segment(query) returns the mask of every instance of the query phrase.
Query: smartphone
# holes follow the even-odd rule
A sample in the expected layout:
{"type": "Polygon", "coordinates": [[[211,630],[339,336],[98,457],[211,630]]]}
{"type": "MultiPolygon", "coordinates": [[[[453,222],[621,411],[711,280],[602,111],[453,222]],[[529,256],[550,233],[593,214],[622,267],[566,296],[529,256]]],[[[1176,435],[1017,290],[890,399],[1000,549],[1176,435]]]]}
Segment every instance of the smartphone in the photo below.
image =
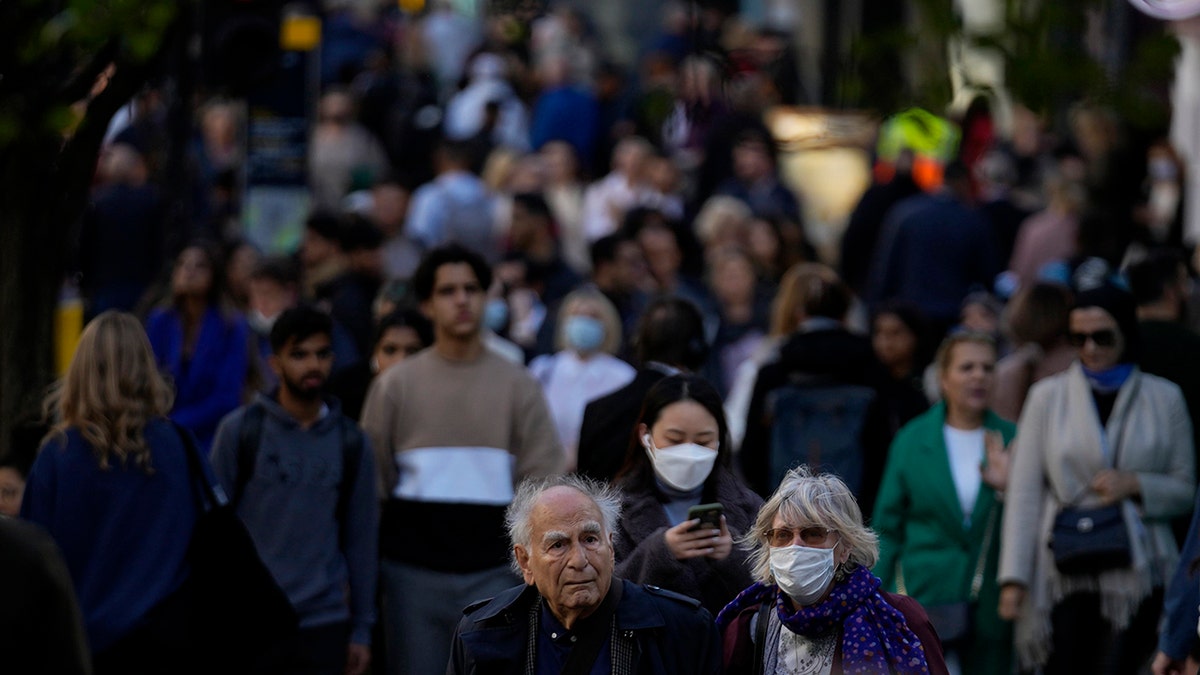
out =
{"type": "Polygon", "coordinates": [[[701,521],[691,530],[704,529],[720,529],[723,510],[723,506],[719,503],[711,503],[697,505],[689,508],[688,515],[688,520],[697,519],[701,521]]]}

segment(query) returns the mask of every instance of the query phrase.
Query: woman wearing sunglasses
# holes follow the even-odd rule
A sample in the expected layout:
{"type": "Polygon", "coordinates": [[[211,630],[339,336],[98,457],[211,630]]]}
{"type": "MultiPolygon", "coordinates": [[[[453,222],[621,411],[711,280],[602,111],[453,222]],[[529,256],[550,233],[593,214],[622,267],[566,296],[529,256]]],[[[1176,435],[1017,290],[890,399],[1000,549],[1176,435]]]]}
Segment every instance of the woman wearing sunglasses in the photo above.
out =
{"type": "Polygon", "coordinates": [[[996,612],[999,590],[996,581],[1000,523],[1003,503],[996,497],[1003,492],[1008,473],[1008,454],[1005,449],[1016,428],[988,408],[995,384],[996,346],[989,334],[959,331],[944,339],[935,360],[942,401],[901,429],[890,449],[871,523],[880,536],[880,557],[875,569],[886,589],[912,596],[928,611],[942,642],[950,672],[977,675],[1006,675],[1011,672],[1012,623],[1000,620],[996,612]]]}
{"type": "Polygon", "coordinates": [[[741,674],[810,673],[832,674],[851,673],[947,674],[939,640],[922,607],[909,597],[883,592],[880,580],[869,571],[879,557],[876,533],[864,526],[860,508],[845,483],[831,474],[813,475],[806,466],[789,471],[779,487],[760,510],[753,528],[741,541],[751,549],[749,563],[755,582],[720,612],[716,622],[724,634],[724,672],[741,674]]]}
{"type": "Polygon", "coordinates": [[[1168,521],[1191,510],[1194,489],[1194,454],[1189,414],[1180,390],[1171,382],[1141,372],[1136,366],[1140,338],[1132,295],[1111,282],[1079,292],[1069,318],[1069,337],[1079,356],[1067,371],[1036,384],[1029,393],[1019,421],[1005,501],[999,574],[1001,616],[1015,620],[1016,648],[1024,668],[1042,667],[1046,675],[1061,673],[1137,673],[1153,653],[1164,585],[1179,555],[1168,521]]]}

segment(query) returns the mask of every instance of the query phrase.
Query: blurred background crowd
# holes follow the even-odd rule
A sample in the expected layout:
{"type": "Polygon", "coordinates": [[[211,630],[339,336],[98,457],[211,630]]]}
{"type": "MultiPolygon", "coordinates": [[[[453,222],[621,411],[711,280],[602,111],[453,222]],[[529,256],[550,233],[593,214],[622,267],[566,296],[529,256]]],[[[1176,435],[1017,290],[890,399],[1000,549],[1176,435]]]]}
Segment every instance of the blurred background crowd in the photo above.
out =
{"type": "MultiPolygon", "coordinates": [[[[625,458],[631,428],[602,429],[619,450],[599,455],[584,416],[589,404],[629,387],[657,364],[635,338],[648,308],[664,296],[686,300],[699,314],[695,344],[667,366],[704,377],[719,396],[736,494],[770,495],[791,459],[836,470],[856,493],[869,525],[874,512],[885,552],[876,574],[932,605],[955,596],[918,571],[896,578],[915,519],[928,526],[919,490],[898,464],[921,446],[913,419],[989,432],[987,462],[1022,433],[1035,385],[1083,363],[1110,434],[1145,436],[1163,420],[1126,416],[1112,368],[1125,364],[1175,383],[1190,414],[1162,442],[1171,458],[1142,468],[1173,480],[1124,491],[1162,525],[1144,570],[1153,587],[1113,622],[1124,636],[1135,610],[1156,617],[1191,515],[1200,389],[1200,292],[1194,285],[1200,229],[1191,222],[1197,194],[1178,126],[1195,111],[1133,116],[1115,100],[1041,92],[1036,102],[983,77],[995,54],[951,41],[926,62],[918,46],[893,58],[862,56],[862,49],[889,50],[886,35],[918,29],[936,12],[845,3],[712,0],[596,3],[343,0],[274,13],[270,28],[319,19],[319,35],[306,47],[269,53],[282,67],[234,86],[193,85],[182,102],[178,78],[155,78],[119,111],[108,127],[83,215],[70,242],[59,339],[68,354],[82,324],[109,309],[142,317],[156,361],[176,389],[171,416],[208,448],[223,417],[279,382],[267,364],[273,323],[286,309],[310,304],[331,316],[334,362],[328,388],[357,421],[374,377],[434,342],[411,281],[426,251],[455,242],[480,254],[493,270],[482,317],[484,345],[529,373],[541,385],[567,469],[611,481],[625,458]],[[927,70],[952,84],[940,107],[895,84],[927,70]],[[858,453],[847,459],[785,451],[813,437],[831,445],[847,437],[858,453]],[[845,429],[804,394],[805,386],[850,411],[845,429]],[[852,51],[865,74],[853,86],[833,75],[852,51]],[[1101,308],[1101,326],[1077,325],[1073,310],[1101,308]],[[281,73],[300,73],[287,96],[274,93],[281,73]],[[297,141],[278,130],[298,118],[304,128],[297,141]],[[301,174],[300,186],[263,175],[301,174]],[[190,122],[180,142],[179,105],[190,122]],[[861,106],[876,86],[880,105],[861,106]]],[[[1006,459],[1000,476],[972,474],[985,455],[953,466],[957,515],[970,538],[960,567],[987,569],[984,593],[995,608],[1005,585],[1023,587],[1048,614],[1062,599],[1039,583],[1046,569],[1004,555],[1020,549],[1020,524],[985,526],[992,492],[1014,494],[1006,459]]],[[[1111,70],[1135,63],[1143,45],[1179,39],[1171,55],[1195,61],[1194,24],[1153,20],[1124,3],[1078,3],[1080,34],[1054,33],[1111,70]]],[[[12,515],[45,429],[30,415],[17,426],[0,466],[0,504],[12,515]]],[[[977,623],[995,651],[951,661],[962,673],[1012,661],[1012,607],[977,623]]],[[[1045,499],[1042,473],[1014,458],[1029,503],[1045,499]]],[[[962,2],[951,12],[968,31],[985,23],[979,3],[962,2]]],[[[1146,662],[1157,637],[1130,636],[1130,653],[1146,662]]],[[[1169,79],[1142,82],[1159,103],[1168,99],[1169,79]]],[[[705,586],[714,613],[732,597],[705,586]]],[[[1086,604],[1052,621],[1096,613],[1086,604]]]]}

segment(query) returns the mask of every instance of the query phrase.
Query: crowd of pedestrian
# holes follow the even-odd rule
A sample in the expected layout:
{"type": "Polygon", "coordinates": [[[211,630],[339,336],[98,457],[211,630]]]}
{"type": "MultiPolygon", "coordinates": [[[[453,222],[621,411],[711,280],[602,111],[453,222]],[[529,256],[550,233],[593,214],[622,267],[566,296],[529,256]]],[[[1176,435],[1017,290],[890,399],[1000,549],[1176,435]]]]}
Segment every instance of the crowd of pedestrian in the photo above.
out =
{"type": "Polygon", "coordinates": [[[285,637],[229,652],[229,673],[1078,673],[1197,672],[1200,589],[1196,488],[1200,357],[1193,264],[1183,239],[1183,165],[1167,144],[1130,135],[1106,109],[1080,103],[1053,120],[1019,109],[1012,138],[962,119],[967,148],[930,179],[914,146],[880,160],[834,251],[816,251],[802,191],[781,172],[780,151],[763,119],[772,106],[807,102],[779,24],[749,25],[722,2],[670,7],[630,69],[613,61],[588,13],[562,3],[542,11],[529,2],[478,19],[437,1],[420,14],[355,2],[328,7],[319,105],[307,157],[312,206],[295,252],[265,252],[240,234],[241,104],[215,97],[197,108],[186,241],[166,260],[162,142],[167,123],[157,90],[141,94],[110,132],[80,232],[75,269],[89,319],[70,367],[47,399],[47,428],[22,423],[0,465],[0,576],[22,591],[0,605],[0,671],[186,674],[199,664],[191,634],[187,577],[206,514],[220,506],[235,514],[296,618],[285,637]]]}

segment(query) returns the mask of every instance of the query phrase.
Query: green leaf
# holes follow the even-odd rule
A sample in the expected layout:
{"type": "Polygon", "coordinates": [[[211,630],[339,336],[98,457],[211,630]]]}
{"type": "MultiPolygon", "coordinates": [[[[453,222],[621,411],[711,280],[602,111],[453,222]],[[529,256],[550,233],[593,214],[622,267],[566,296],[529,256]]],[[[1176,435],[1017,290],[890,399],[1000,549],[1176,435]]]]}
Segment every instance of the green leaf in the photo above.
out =
{"type": "Polygon", "coordinates": [[[143,30],[127,36],[126,43],[132,56],[139,61],[144,61],[153,57],[157,50],[161,40],[161,35],[156,32],[148,30],[143,30]]]}

